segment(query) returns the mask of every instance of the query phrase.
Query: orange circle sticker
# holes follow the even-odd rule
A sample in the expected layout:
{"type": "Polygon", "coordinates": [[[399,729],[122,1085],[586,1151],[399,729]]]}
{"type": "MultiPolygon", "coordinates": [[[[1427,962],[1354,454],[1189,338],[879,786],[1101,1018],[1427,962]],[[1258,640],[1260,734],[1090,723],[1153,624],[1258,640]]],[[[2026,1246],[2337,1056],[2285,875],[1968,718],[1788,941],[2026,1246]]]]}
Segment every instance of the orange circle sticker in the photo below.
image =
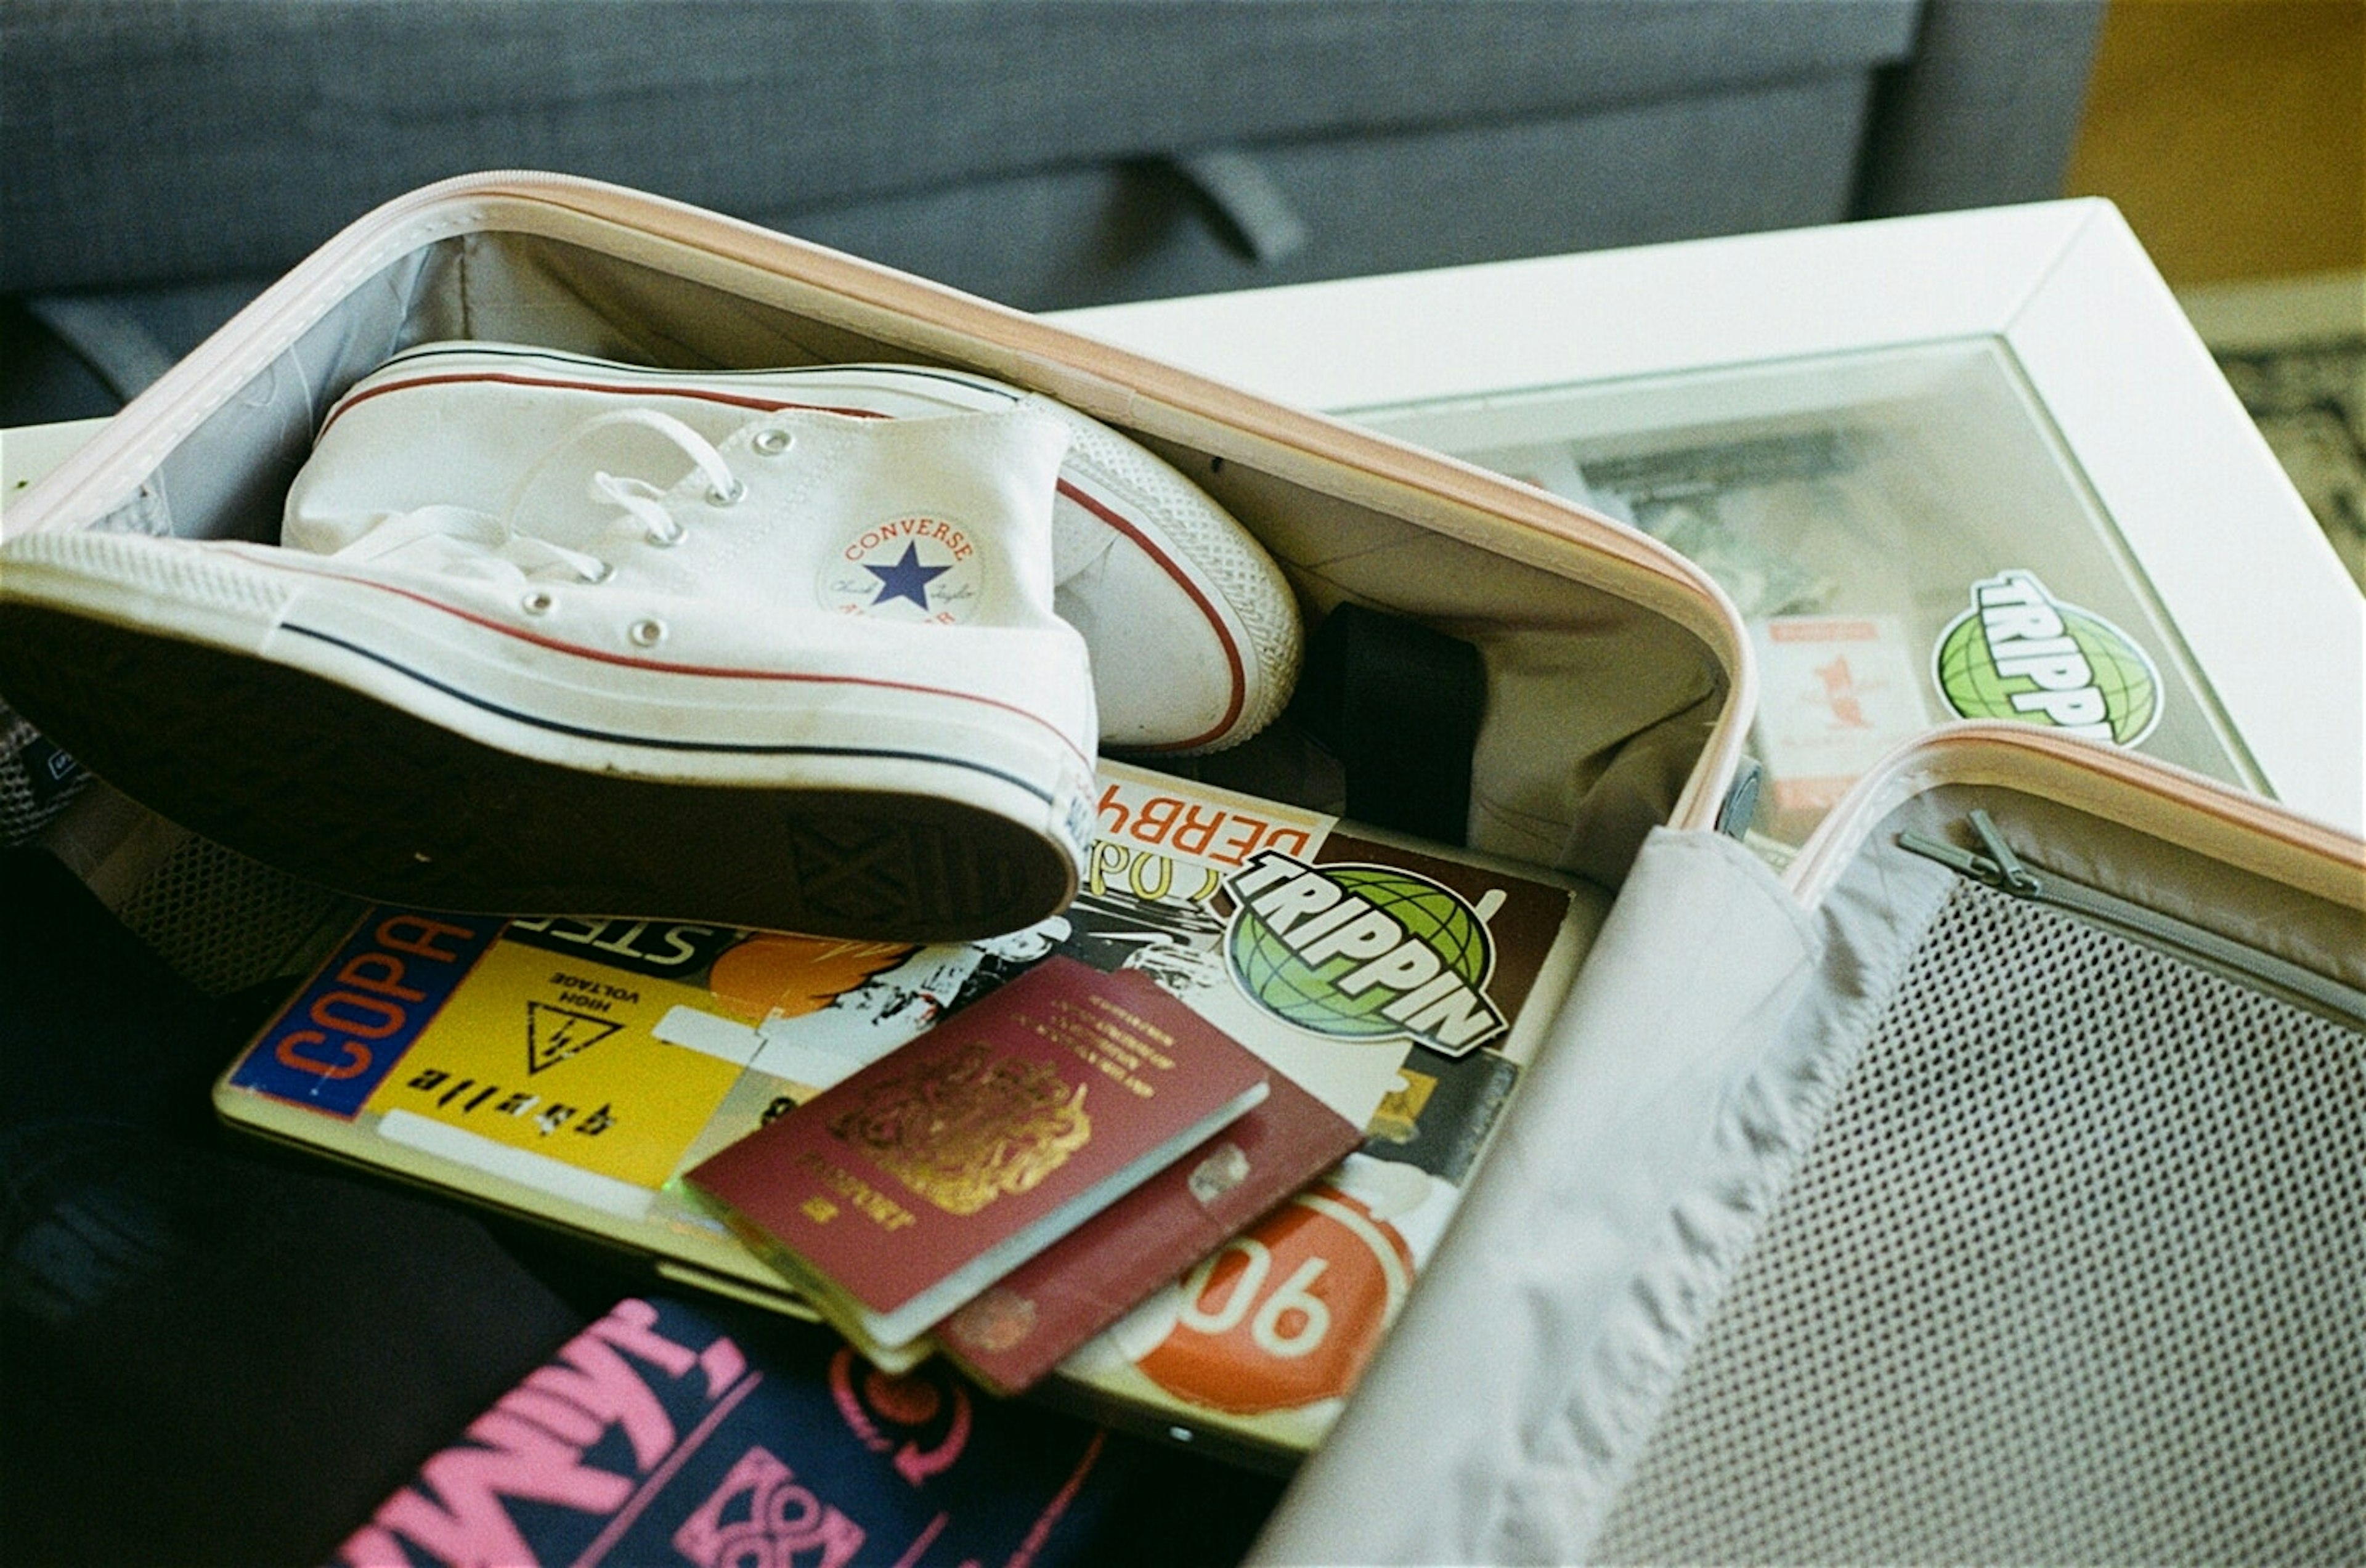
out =
{"type": "Polygon", "coordinates": [[[913,943],[848,940],[763,933],[736,944],[714,960],[707,985],[716,999],[737,1015],[758,1021],[799,1017],[820,1010],[839,995],[896,965],[916,950],[913,943]]]}
{"type": "Polygon", "coordinates": [[[1308,1190],[1207,1259],[1181,1283],[1181,1308],[1166,1335],[1135,1362],[1146,1377],[1177,1396],[1227,1413],[1248,1416],[1294,1408],[1347,1394],[1408,1292],[1414,1267],[1411,1248],[1397,1230],[1348,1194],[1325,1183],[1308,1190]]]}

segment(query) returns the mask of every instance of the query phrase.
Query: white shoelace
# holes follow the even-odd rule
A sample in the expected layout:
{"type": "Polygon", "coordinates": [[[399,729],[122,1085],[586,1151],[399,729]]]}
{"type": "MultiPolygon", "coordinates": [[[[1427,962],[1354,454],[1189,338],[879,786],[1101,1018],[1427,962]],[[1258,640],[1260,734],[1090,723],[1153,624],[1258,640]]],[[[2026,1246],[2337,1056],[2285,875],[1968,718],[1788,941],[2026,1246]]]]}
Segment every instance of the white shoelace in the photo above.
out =
{"type": "MultiPolygon", "coordinates": [[[[367,560],[389,556],[427,539],[455,540],[479,547],[483,562],[514,570],[520,578],[551,569],[565,569],[585,582],[601,582],[613,574],[614,565],[597,556],[522,530],[514,519],[532,485],[554,458],[599,430],[625,424],[652,431],[680,449],[708,481],[707,502],[719,507],[733,504],[745,495],[746,488],[714,445],[682,421],[653,409],[633,408],[601,414],[583,421],[551,444],[525,468],[497,514],[455,505],[431,505],[389,517],[336,553],[341,559],[367,560]]],[[[662,503],[667,490],[645,479],[599,471],[592,473],[585,488],[588,497],[641,524],[645,541],[662,547],[681,543],[688,529],[662,503]]]]}

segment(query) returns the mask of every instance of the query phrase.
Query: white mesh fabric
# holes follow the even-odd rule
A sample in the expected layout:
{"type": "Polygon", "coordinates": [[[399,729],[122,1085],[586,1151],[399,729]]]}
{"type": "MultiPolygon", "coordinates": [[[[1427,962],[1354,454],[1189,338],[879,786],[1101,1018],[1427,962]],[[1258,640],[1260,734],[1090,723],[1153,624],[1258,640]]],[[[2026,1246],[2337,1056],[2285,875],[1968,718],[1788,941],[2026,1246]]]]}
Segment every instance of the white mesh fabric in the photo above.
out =
{"type": "Polygon", "coordinates": [[[2070,917],[1966,883],[1952,895],[1805,1161],[1705,1327],[1588,1554],[1605,1562],[2334,1562],[2366,1558],[2366,1041],[2358,1032],[2070,917]]]}
{"type": "Polygon", "coordinates": [[[288,876],[202,838],[191,836],[165,856],[118,908],[117,916],[183,978],[208,995],[226,995],[286,973],[317,938],[351,921],[362,908],[359,902],[288,876]]]}
{"type": "Polygon", "coordinates": [[[43,827],[72,801],[88,779],[77,763],[45,742],[31,725],[5,707],[0,707],[0,848],[13,848],[31,841],[43,827]]]}

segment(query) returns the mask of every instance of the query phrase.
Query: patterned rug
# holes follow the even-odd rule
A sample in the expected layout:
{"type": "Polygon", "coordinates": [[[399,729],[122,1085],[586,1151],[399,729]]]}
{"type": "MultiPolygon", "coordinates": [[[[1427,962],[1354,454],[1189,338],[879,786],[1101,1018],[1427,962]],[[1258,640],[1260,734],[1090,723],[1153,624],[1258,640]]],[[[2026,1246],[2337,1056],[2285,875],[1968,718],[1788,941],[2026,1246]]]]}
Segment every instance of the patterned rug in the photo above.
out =
{"type": "Polygon", "coordinates": [[[2327,534],[2351,577],[2366,591],[2366,324],[2356,336],[2275,347],[2213,351],[2226,377],[2327,534]]]}

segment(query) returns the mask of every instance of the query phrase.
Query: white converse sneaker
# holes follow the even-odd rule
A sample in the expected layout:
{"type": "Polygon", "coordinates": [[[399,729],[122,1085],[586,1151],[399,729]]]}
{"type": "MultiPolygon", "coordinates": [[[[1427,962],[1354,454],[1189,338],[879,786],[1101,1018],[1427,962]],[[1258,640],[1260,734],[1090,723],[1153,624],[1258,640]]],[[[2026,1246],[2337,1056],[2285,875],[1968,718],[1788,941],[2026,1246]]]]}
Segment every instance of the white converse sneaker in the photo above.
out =
{"type": "Polygon", "coordinates": [[[355,386],[327,414],[311,460],[287,499],[288,535],[333,549],[384,513],[454,502],[490,512],[512,502],[528,527],[549,502],[569,504],[598,452],[579,448],[526,482],[525,463],[584,418],[625,405],[662,410],[717,444],[748,422],[787,408],[900,419],[1024,405],[1062,422],[1074,433],[1053,507],[1054,609],[1083,634],[1090,648],[1104,747],[1179,753],[1211,750],[1245,740],[1282,710],[1296,677],[1301,637],[1293,596],[1261,547],[1199,488],[1139,445],[1056,402],[968,373],[888,364],[737,372],[654,370],[499,343],[430,344],[400,355],[355,386]],[[437,454],[432,465],[415,460],[422,448],[437,454]]]}
{"type": "MultiPolygon", "coordinates": [[[[500,439],[527,443],[521,491],[588,447],[603,465],[569,504],[535,497],[530,511],[392,503],[348,528],[290,527],[283,547],[91,533],[29,535],[0,547],[0,690],[28,717],[115,784],[184,825],[297,874],[375,898],[459,910],[666,916],[829,934],[941,940],[1007,931],[1040,919],[1073,897],[1091,822],[1095,713],[1083,638],[1052,612],[1052,495],[1070,428],[1027,408],[896,422],[791,410],[751,417],[713,441],[659,408],[611,404],[500,439]]],[[[414,432],[409,461],[432,472],[478,445],[451,426],[414,432]]]]}

